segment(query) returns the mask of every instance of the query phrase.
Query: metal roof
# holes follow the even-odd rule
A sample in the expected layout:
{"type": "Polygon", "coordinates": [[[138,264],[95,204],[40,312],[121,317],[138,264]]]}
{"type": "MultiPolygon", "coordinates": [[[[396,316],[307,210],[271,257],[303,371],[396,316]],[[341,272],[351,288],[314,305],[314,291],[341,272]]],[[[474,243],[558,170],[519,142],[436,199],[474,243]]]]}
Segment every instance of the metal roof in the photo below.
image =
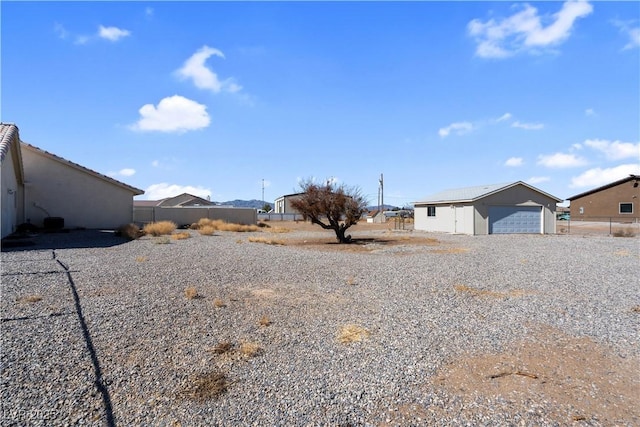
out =
{"type": "Polygon", "coordinates": [[[521,181],[515,182],[483,185],[445,190],[431,195],[413,204],[430,204],[459,202],[471,202],[501,191],[513,186],[519,185],[523,185],[533,190],[543,194],[559,202],[562,200],[521,181]]]}

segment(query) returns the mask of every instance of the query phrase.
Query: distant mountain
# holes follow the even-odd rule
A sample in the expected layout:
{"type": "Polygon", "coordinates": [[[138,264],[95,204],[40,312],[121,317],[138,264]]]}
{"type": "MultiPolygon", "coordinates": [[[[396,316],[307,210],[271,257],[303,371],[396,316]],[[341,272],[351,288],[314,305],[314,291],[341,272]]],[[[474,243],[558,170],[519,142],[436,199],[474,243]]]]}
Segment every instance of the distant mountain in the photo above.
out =
{"type": "MultiPolygon", "coordinates": [[[[400,208],[396,206],[384,204],[381,208],[384,211],[399,210],[400,208]]],[[[378,210],[380,206],[376,205],[370,205],[372,206],[367,206],[366,210],[371,211],[378,210]]]]}
{"type": "Polygon", "coordinates": [[[267,202],[259,200],[254,199],[250,200],[241,200],[237,199],[235,200],[223,202],[219,202],[220,205],[225,205],[243,208],[249,208],[262,209],[265,204],[268,203],[273,207],[275,205],[271,202],[267,202]]]}

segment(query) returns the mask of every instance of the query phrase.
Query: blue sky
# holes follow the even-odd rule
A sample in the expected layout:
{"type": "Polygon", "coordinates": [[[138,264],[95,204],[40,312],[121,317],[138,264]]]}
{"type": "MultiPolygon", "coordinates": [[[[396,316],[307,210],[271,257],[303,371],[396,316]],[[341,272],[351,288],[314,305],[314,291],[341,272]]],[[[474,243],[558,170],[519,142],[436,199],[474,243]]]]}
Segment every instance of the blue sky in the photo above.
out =
{"type": "Polygon", "coordinates": [[[376,205],[379,176],[384,173],[385,203],[402,206],[444,189],[522,180],[562,199],[640,171],[640,4],[636,2],[253,2],[1,2],[1,121],[17,124],[24,141],[146,191],[144,198],[155,199],[187,192],[219,201],[262,198],[268,201],[299,190],[300,179],[332,180],[359,188],[376,205]]]}

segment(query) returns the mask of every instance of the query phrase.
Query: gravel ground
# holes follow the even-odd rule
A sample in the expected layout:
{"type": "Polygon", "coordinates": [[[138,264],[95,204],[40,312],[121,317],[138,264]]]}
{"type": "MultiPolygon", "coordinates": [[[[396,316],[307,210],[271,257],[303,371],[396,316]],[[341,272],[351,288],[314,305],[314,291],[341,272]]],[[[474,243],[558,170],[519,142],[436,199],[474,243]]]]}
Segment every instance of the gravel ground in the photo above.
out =
{"type": "Polygon", "coordinates": [[[639,239],[601,236],[462,236],[401,231],[368,230],[365,225],[353,228],[353,237],[363,239],[354,245],[336,245],[327,231],[296,230],[286,233],[218,233],[207,237],[190,230],[192,238],[163,244],[148,236],[128,243],[108,233],[82,231],[37,237],[35,247],[7,248],[2,254],[1,425],[160,425],[164,426],[389,425],[640,425],[640,286],[639,239]],[[348,336],[362,340],[343,344],[338,333],[346,325],[358,325],[363,333],[348,336]],[[249,242],[258,237],[280,241],[281,245],[249,242]],[[199,296],[188,299],[184,290],[194,287],[199,296]],[[220,343],[229,343],[228,349],[215,352],[220,343]]]}

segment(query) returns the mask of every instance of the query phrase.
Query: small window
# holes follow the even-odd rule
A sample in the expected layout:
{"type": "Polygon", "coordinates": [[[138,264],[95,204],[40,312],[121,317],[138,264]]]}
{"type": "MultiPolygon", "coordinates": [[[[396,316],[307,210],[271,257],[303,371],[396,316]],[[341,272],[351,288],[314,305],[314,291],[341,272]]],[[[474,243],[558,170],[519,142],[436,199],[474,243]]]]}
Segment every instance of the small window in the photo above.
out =
{"type": "Polygon", "coordinates": [[[631,203],[620,203],[619,206],[619,213],[622,214],[632,214],[633,212],[633,204],[631,203]]]}
{"type": "Polygon", "coordinates": [[[427,216],[430,217],[435,217],[436,215],[436,207],[434,206],[427,206],[427,216]]]}

